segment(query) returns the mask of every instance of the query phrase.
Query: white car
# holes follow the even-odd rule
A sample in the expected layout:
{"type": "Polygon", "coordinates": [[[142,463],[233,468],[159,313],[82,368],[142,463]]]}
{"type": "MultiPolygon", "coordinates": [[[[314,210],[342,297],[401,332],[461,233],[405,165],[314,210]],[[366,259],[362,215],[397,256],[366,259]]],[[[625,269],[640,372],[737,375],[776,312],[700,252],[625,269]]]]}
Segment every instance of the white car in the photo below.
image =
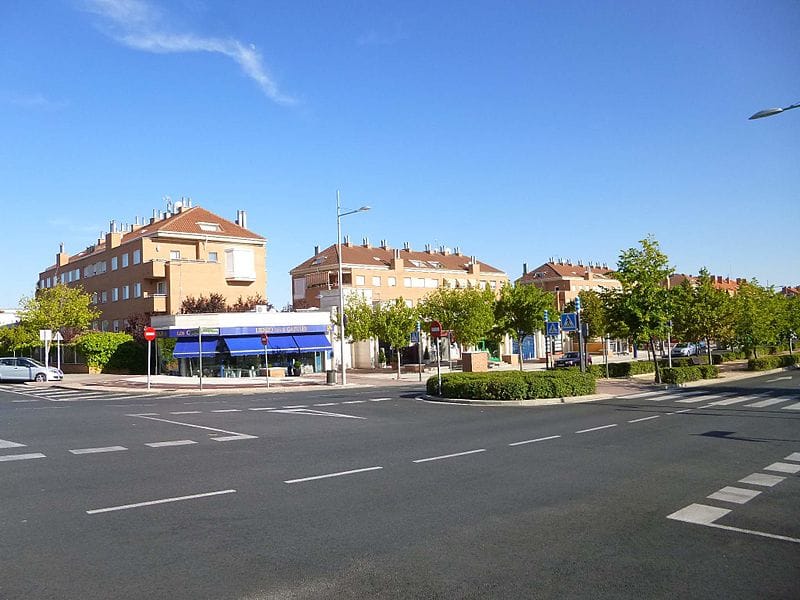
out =
{"type": "Polygon", "coordinates": [[[678,343],[672,348],[671,355],[674,357],[679,357],[683,356],[685,357],[697,355],[699,354],[698,347],[693,343],[678,343]]]}
{"type": "Polygon", "coordinates": [[[0,359],[0,381],[32,381],[41,382],[54,380],[59,381],[63,379],[63,373],[60,369],[53,367],[46,367],[37,361],[30,358],[20,357],[4,357],[0,359]]]}

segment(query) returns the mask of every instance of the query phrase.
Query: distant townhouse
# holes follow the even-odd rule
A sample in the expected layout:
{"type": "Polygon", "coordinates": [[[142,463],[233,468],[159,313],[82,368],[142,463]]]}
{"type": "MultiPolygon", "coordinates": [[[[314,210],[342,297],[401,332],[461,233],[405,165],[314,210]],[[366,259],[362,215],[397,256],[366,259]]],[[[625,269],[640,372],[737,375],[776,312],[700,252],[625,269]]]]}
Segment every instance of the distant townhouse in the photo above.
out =
{"type": "MultiPolygon", "coordinates": [[[[740,283],[747,281],[741,278],[732,279],[729,277],[717,276],[711,275],[714,288],[724,291],[731,296],[735,295],[738,291],[740,283]]],[[[672,274],[669,279],[669,288],[676,287],[687,281],[693,286],[697,285],[700,277],[696,276],[683,274],[672,274]]]]}
{"type": "Polygon", "coordinates": [[[517,284],[534,285],[555,295],[558,310],[563,310],[566,305],[573,300],[583,291],[591,291],[600,292],[612,289],[621,289],[621,283],[613,277],[613,270],[608,268],[607,264],[589,261],[585,265],[582,260],[574,264],[569,259],[558,259],[550,258],[547,262],[529,272],[527,263],[523,264],[523,275],[517,280],[517,284]]]}
{"type": "Polygon", "coordinates": [[[187,201],[175,203],[168,212],[154,211],[150,220],[137,218],[133,225],[111,223],[106,234],[77,254],[69,255],[61,244],[55,263],[40,273],[37,286],[40,290],[62,283],[69,286],[80,286],[91,295],[92,302],[102,313],[92,328],[104,331],[120,331],[124,329],[126,319],[134,313],[149,313],[153,315],[178,314],[185,298],[220,293],[228,303],[234,303],[238,298],[266,294],[266,239],[247,229],[246,211],[238,211],[235,223],[187,201]]]}
{"type": "MultiPolygon", "coordinates": [[[[428,294],[440,287],[459,289],[488,287],[498,291],[509,279],[504,272],[479,260],[474,256],[464,255],[458,247],[452,250],[446,247],[433,248],[428,244],[423,251],[414,251],[407,242],[400,248],[391,248],[384,239],[378,246],[372,246],[366,237],[360,245],[354,245],[347,236],[342,245],[342,272],[343,288],[359,293],[373,302],[382,302],[402,297],[409,305],[415,305],[428,294]]],[[[339,264],[336,244],[321,250],[317,245],[312,256],[291,270],[293,304],[296,309],[325,307],[338,304],[338,272],[339,264]]]]}

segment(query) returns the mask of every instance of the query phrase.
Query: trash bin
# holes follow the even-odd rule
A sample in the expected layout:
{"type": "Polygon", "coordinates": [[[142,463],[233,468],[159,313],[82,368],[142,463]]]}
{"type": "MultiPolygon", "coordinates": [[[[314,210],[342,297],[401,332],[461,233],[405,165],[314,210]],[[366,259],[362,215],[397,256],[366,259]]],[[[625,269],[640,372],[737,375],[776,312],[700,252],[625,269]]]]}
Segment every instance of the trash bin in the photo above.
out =
{"type": "Polygon", "coordinates": [[[326,382],[328,385],[332,385],[336,383],[336,371],[332,370],[327,370],[326,373],[326,382]]]}

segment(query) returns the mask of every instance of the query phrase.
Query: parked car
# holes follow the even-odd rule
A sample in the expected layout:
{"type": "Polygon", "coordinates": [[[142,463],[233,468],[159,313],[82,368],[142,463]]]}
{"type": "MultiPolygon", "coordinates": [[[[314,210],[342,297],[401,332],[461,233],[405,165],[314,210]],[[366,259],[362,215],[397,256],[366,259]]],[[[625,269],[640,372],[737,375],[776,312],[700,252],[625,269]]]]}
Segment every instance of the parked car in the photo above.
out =
{"type": "Polygon", "coordinates": [[[697,346],[693,343],[687,342],[683,342],[675,345],[670,353],[674,357],[685,357],[697,355],[699,354],[699,350],[697,346]]]}
{"type": "Polygon", "coordinates": [[[40,382],[63,379],[63,373],[60,369],[53,367],[46,367],[37,361],[29,358],[21,357],[4,357],[0,359],[0,381],[35,381],[40,382]]]}
{"type": "MultiPolygon", "coordinates": [[[[563,356],[555,360],[554,365],[556,368],[567,367],[575,367],[580,366],[580,352],[566,352],[563,356]]],[[[587,354],[586,359],[588,365],[592,365],[591,356],[587,354]]]]}

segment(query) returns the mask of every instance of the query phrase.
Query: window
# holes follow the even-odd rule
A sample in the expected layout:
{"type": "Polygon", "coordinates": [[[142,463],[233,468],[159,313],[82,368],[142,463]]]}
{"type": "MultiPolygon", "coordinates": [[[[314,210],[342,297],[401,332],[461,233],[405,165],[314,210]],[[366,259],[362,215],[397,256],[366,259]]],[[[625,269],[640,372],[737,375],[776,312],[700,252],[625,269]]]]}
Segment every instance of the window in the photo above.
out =
{"type": "Polygon", "coordinates": [[[217,232],[221,231],[220,225],[216,223],[202,222],[197,222],[197,224],[202,231],[209,232],[217,232]]]}
{"type": "Polygon", "coordinates": [[[208,262],[210,262],[214,263],[218,262],[218,252],[214,251],[212,251],[208,253],[208,262]]]}
{"type": "Polygon", "coordinates": [[[101,294],[101,303],[107,303],[108,299],[108,296],[107,291],[102,291],[101,294]]]}
{"type": "Polygon", "coordinates": [[[160,281],[156,283],[156,287],[155,294],[158,295],[166,295],[166,282],[162,281],[160,281]]]}
{"type": "Polygon", "coordinates": [[[51,287],[51,279],[49,276],[46,280],[46,287],[51,287]]]}
{"type": "Polygon", "coordinates": [[[74,281],[78,281],[80,279],[80,275],[81,273],[80,268],[76,268],[74,271],[74,278],[73,276],[74,281]]]}
{"type": "Polygon", "coordinates": [[[102,323],[101,328],[103,332],[108,331],[109,322],[107,320],[103,320],[102,323]]]}
{"type": "Polygon", "coordinates": [[[124,300],[128,300],[130,296],[130,285],[126,285],[122,287],[122,299],[124,300]]]}
{"type": "Polygon", "coordinates": [[[93,292],[91,295],[91,303],[93,304],[97,304],[99,299],[98,292],[93,292]]]}
{"type": "Polygon", "coordinates": [[[119,320],[113,320],[113,325],[112,323],[113,331],[115,332],[119,332],[119,320]]]}
{"type": "Polygon", "coordinates": [[[428,288],[437,288],[439,285],[439,279],[429,278],[425,280],[425,287],[428,288]]]}
{"type": "Polygon", "coordinates": [[[413,306],[413,300],[405,300],[405,303],[408,308],[412,308],[413,306]]]}
{"type": "Polygon", "coordinates": [[[404,277],[403,282],[403,286],[408,288],[412,287],[412,279],[409,277],[404,277]]]}
{"type": "Polygon", "coordinates": [[[388,277],[387,280],[387,285],[390,287],[395,287],[397,283],[396,277],[388,277]]]}
{"type": "Polygon", "coordinates": [[[141,250],[134,250],[133,253],[133,264],[140,264],[141,262],[141,250]]]}
{"type": "Polygon", "coordinates": [[[122,259],[122,267],[124,268],[128,267],[129,263],[129,256],[126,252],[124,255],[123,253],[121,257],[122,259]]]}
{"type": "Polygon", "coordinates": [[[181,256],[181,254],[180,250],[171,250],[170,253],[170,259],[173,260],[180,260],[181,256]]]}
{"type": "Polygon", "coordinates": [[[306,282],[304,277],[300,277],[293,280],[293,298],[296,299],[304,298],[306,293],[306,282]]]}
{"type": "Polygon", "coordinates": [[[415,278],[414,280],[413,287],[422,288],[426,287],[425,286],[425,278],[415,278]]]}
{"type": "Polygon", "coordinates": [[[379,276],[373,276],[371,282],[372,280],[372,286],[379,287],[381,286],[381,277],[379,276]]]}
{"type": "Polygon", "coordinates": [[[113,271],[118,269],[118,257],[112,257],[111,260],[111,270],[113,271]]]}
{"type": "Polygon", "coordinates": [[[112,301],[118,301],[119,299],[119,288],[114,287],[116,288],[112,288],[111,292],[111,297],[112,301]]]}
{"type": "Polygon", "coordinates": [[[366,285],[365,284],[365,277],[362,275],[356,275],[355,278],[355,285],[360,286],[366,285]]]}
{"type": "Polygon", "coordinates": [[[135,298],[138,298],[142,296],[142,284],[138,282],[134,284],[133,293],[135,298]]]}

